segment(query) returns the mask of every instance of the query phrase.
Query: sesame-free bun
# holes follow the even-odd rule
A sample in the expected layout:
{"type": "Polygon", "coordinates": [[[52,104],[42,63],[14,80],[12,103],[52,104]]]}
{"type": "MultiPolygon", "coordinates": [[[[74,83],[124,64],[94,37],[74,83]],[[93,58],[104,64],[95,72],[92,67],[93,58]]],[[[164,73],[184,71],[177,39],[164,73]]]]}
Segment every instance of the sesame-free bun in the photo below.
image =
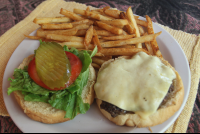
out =
{"type": "MultiPolygon", "coordinates": [[[[32,119],[36,121],[37,121],[49,124],[59,123],[64,122],[70,120],[69,118],[64,118],[64,117],[66,113],[65,111],[53,108],[51,105],[43,102],[33,102],[25,101],[24,98],[23,93],[22,95],[21,91],[14,91],[14,95],[18,103],[23,110],[26,115],[32,119]]],[[[82,92],[82,98],[84,103],[89,103],[90,105],[93,103],[94,97],[94,91],[93,87],[96,79],[96,76],[94,68],[90,65],[89,68],[89,76],[87,85],[84,88],[82,92]]],[[[22,69],[29,64],[30,60],[35,56],[33,55],[28,56],[30,57],[25,58],[18,68],[21,69],[22,69]]]]}
{"type": "MultiPolygon", "coordinates": [[[[184,89],[181,77],[180,76],[176,70],[165,60],[162,58],[160,58],[163,64],[170,67],[175,73],[176,74],[176,78],[173,80],[173,84],[174,88],[172,92],[168,93],[166,98],[165,101],[163,101],[161,105],[158,109],[157,112],[151,115],[146,119],[142,119],[139,115],[135,114],[131,114],[119,115],[113,118],[110,113],[100,108],[100,106],[102,102],[103,101],[97,98],[96,100],[98,107],[103,115],[111,121],[117,125],[121,126],[126,125],[124,126],[139,127],[137,128],[145,127],[149,127],[154,126],[160,124],[164,122],[168,119],[173,115],[174,115],[176,111],[178,111],[182,104],[184,96],[184,89]]],[[[106,66],[114,61],[114,59],[111,59],[103,64],[100,69],[99,72],[106,68],[106,66]]],[[[131,58],[129,57],[119,57],[122,58],[131,58]]]]}

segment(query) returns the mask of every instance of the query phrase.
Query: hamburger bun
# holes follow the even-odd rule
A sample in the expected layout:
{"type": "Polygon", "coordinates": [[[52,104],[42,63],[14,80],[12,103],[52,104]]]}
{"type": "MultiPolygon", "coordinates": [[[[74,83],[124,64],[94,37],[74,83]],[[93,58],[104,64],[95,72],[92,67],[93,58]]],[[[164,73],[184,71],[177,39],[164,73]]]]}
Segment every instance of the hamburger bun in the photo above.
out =
{"type": "MultiPolygon", "coordinates": [[[[70,120],[69,118],[64,118],[66,112],[62,110],[56,109],[49,104],[42,102],[33,102],[25,101],[24,99],[24,95],[20,92],[22,91],[14,91],[14,95],[18,103],[23,110],[26,115],[32,119],[43,123],[51,124],[64,122],[70,120]]],[[[84,103],[89,103],[90,105],[93,103],[94,99],[94,88],[93,88],[96,78],[96,76],[94,68],[90,65],[89,68],[89,76],[87,84],[83,89],[82,94],[82,98],[84,103]]],[[[30,60],[35,56],[33,55],[28,56],[30,57],[25,58],[18,68],[18,69],[22,69],[29,64],[30,60]]]]}
{"type": "MultiPolygon", "coordinates": [[[[168,119],[173,115],[175,114],[175,112],[179,110],[183,101],[184,95],[184,89],[183,85],[182,80],[179,74],[165,59],[161,58],[159,59],[163,62],[162,63],[169,67],[175,72],[176,76],[177,77],[173,80],[173,84],[174,88],[170,94],[169,92],[158,109],[155,113],[149,116],[145,119],[140,117],[139,115],[132,113],[128,113],[124,115],[119,115],[115,117],[112,117],[110,113],[105,110],[100,108],[100,106],[102,102],[103,101],[97,98],[96,99],[96,100],[98,107],[103,115],[109,120],[117,125],[122,126],[138,127],[138,128],[155,126],[164,122],[168,119]]],[[[100,69],[99,72],[106,68],[108,64],[112,63],[114,60],[115,59],[111,59],[103,64],[100,69]]],[[[121,58],[127,58],[125,59],[131,58],[126,56],[127,57],[118,57],[121,58]]]]}

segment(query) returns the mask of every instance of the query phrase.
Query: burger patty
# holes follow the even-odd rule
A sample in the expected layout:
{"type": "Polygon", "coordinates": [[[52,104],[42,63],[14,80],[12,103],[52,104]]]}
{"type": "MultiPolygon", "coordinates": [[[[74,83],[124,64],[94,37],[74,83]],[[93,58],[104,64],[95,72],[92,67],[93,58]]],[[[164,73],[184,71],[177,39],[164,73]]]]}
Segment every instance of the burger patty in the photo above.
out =
{"type": "Polygon", "coordinates": [[[110,113],[113,118],[119,115],[124,115],[130,113],[134,114],[134,112],[132,112],[121,109],[118,107],[107,102],[103,101],[102,102],[100,106],[102,110],[103,109],[110,113]]]}
{"type": "MultiPolygon", "coordinates": [[[[110,113],[113,118],[118,116],[118,115],[133,114],[134,114],[134,112],[128,111],[121,109],[118,107],[114,105],[104,101],[103,100],[100,106],[100,108],[105,110],[106,111],[110,113]]],[[[158,109],[167,102],[168,98],[173,91],[174,91],[174,87],[172,83],[169,89],[167,94],[160,105],[158,109]]]]}

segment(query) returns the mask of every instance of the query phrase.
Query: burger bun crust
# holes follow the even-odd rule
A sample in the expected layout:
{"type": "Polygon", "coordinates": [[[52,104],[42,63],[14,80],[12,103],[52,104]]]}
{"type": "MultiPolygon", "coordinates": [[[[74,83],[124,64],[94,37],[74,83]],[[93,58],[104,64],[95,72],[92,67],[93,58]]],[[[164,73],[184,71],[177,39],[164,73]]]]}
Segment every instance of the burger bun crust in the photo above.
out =
{"type": "MultiPolygon", "coordinates": [[[[35,102],[25,101],[24,99],[24,95],[20,92],[22,91],[14,91],[14,96],[16,99],[18,103],[23,110],[25,114],[33,120],[48,124],[52,124],[64,122],[71,120],[68,118],[64,118],[64,117],[66,113],[65,111],[54,108],[49,104],[48,103],[40,102],[35,102]]],[[[89,76],[87,85],[84,88],[82,92],[82,98],[84,103],[89,103],[90,105],[93,103],[94,99],[94,84],[96,80],[96,74],[94,69],[90,64],[89,69],[89,76]]],[[[29,64],[30,60],[33,59],[34,55],[30,55],[29,57],[25,58],[21,64],[19,65],[18,69],[22,69],[29,64]]]]}

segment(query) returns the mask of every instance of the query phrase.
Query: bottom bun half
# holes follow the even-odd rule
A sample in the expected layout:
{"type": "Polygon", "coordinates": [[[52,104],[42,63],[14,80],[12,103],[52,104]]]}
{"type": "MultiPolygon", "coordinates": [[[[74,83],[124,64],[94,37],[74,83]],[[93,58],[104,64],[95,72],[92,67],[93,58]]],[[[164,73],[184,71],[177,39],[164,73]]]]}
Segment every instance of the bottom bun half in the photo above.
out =
{"type": "MultiPolygon", "coordinates": [[[[22,95],[21,91],[14,91],[14,95],[18,103],[23,110],[26,115],[32,119],[43,123],[51,124],[64,122],[70,120],[69,118],[64,118],[66,112],[62,110],[56,109],[49,104],[48,103],[40,102],[33,102],[25,101],[24,98],[23,93],[22,95]]],[[[94,84],[96,80],[96,74],[94,69],[90,64],[89,69],[89,76],[87,84],[84,88],[82,92],[82,98],[84,103],[89,103],[90,105],[93,103],[94,99],[94,84]]],[[[29,64],[30,60],[32,59],[34,55],[30,55],[29,57],[25,58],[18,68],[22,69],[29,64]]]]}
{"type": "MultiPolygon", "coordinates": [[[[166,98],[162,103],[156,112],[148,117],[147,119],[142,119],[139,115],[131,113],[130,113],[123,115],[119,115],[115,117],[112,117],[110,113],[100,107],[102,100],[101,100],[97,98],[96,100],[98,107],[103,115],[109,120],[116,124],[116,125],[123,126],[125,125],[126,126],[142,128],[143,127],[151,127],[160,124],[164,122],[172,116],[178,111],[182,104],[184,96],[184,89],[181,77],[180,76],[176,70],[165,60],[162,58],[160,58],[163,63],[171,68],[172,68],[176,75],[176,77],[173,81],[173,84],[174,88],[172,92],[168,93],[166,98]]],[[[103,64],[99,71],[103,70],[107,65],[114,61],[114,59],[108,61],[103,64]]],[[[124,57],[127,58],[129,57],[124,57]]]]}

